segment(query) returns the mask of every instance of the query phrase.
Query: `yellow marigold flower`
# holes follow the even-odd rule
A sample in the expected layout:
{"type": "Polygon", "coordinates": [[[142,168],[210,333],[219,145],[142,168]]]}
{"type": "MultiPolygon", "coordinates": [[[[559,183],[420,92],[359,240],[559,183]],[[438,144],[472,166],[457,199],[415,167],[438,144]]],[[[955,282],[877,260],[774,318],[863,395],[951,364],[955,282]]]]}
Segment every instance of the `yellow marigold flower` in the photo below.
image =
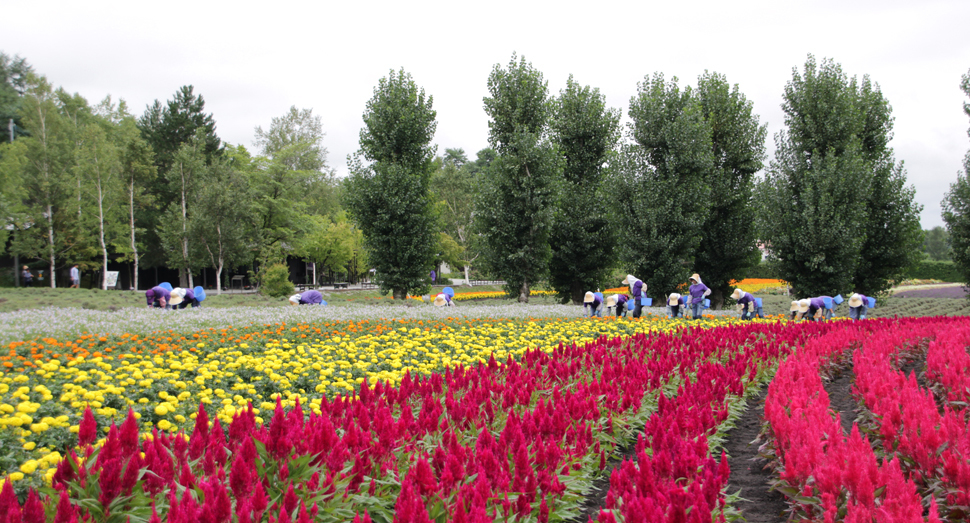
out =
{"type": "Polygon", "coordinates": [[[154,411],[156,415],[163,416],[167,414],[168,413],[168,409],[165,404],[160,404],[155,407],[154,411]]]}

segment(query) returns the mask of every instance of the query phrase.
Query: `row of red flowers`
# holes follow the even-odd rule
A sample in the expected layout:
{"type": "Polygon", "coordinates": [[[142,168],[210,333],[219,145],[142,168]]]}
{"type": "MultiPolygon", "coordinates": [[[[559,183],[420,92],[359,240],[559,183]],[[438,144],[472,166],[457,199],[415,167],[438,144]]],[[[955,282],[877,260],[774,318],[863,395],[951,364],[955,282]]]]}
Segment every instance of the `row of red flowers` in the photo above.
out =
{"type": "MultiPolygon", "coordinates": [[[[807,520],[831,522],[837,521],[856,522],[888,521],[911,522],[939,521],[935,501],[924,508],[914,482],[908,478],[901,460],[891,454],[881,459],[877,457],[867,436],[863,436],[855,423],[847,437],[843,430],[839,414],[830,412],[830,403],[820,375],[844,364],[850,350],[856,350],[855,363],[856,385],[868,404],[876,387],[876,395],[891,395],[903,384],[873,366],[873,359],[879,359],[886,363],[924,340],[947,320],[920,319],[843,323],[806,345],[781,365],[769,389],[765,409],[779,480],[776,487],[788,497],[795,514],[807,520]]],[[[897,413],[902,400],[895,396],[897,413]]]]}
{"type": "MultiPolygon", "coordinates": [[[[904,345],[904,354],[912,358],[926,350],[927,378],[935,383],[941,399],[950,399],[940,407],[932,391],[920,386],[914,373],[907,374],[899,369],[899,356],[878,343],[878,337],[868,341],[854,357],[855,367],[859,375],[856,381],[857,395],[866,409],[866,420],[884,455],[897,461],[922,493],[939,504],[943,516],[952,521],[965,521],[970,514],[970,436],[964,412],[952,409],[950,403],[956,398],[966,399],[968,378],[958,376],[953,372],[966,365],[967,355],[966,351],[970,321],[963,317],[943,325],[924,324],[922,333],[914,328],[912,336],[923,343],[904,345]]],[[[903,340],[894,341],[899,346],[903,340]]]]}
{"type": "MultiPolygon", "coordinates": [[[[633,435],[654,409],[660,389],[666,386],[670,395],[706,362],[721,361],[735,347],[713,331],[694,330],[672,334],[639,335],[628,339],[602,340],[582,347],[564,346],[550,354],[537,350],[501,365],[494,361],[471,368],[459,367],[426,379],[406,378],[400,387],[363,387],[358,397],[324,401],[318,414],[304,412],[299,406],[287,413],[279,406],[266,426],[257,425],[252,411],[238,413],[226,431],[217,419],[211,425],[201,405],[191,436],[157,434],[140,440],[135,419],[131,416],[119,427],[112,427],[103,446],[94,445],[93,417],[86,421],[80,435],[80,455],[71,454],[63,461],[45,498],[31,493],[22,509],[8,484],[0,496],[0,513],[8,513],[8,521],[31,521],[38,505],[55,522],[148,520],[158,513],[170,522],[287,521],[311,519],[345,521],[358,515],[378,521],[441,521],[548,520],[551,513],[564,518],[577,514],[582,496],[617,447],[633,442],[633,435]]],[[[747,370],[748,359],[737,364],[747,370]]]]}

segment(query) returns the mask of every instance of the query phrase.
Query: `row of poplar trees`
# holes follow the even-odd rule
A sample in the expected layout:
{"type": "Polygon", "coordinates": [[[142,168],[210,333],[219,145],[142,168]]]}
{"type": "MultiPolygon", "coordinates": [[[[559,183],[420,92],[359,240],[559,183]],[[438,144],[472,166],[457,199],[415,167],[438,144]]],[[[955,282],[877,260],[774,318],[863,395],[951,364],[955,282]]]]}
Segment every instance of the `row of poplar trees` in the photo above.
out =
{"type": "Polygon", "coordinates": [[[515,54],[506,67],[496,65],[489,76],[484,108],[490,119],[487,165],[469,178],[469,169],[454,169],[445,176],[431,144],[436,124],[433,101],[403,69],[381,80],[368,106],[347,192],[349,209],[362,229],[379,282],[397,297],[428,291],[427,270],[442,247],[434,239],[437,214],[454,212],[455,199],[443,198],[441,188],[465,180],[472,204],[465,207],[465,234],[477,241],[461,241],[465,260],[475,258],[492,275],[506,282],[507,295],[526,303],[533,287],[547,280],[563,301],[581,302],[585,291],[620,285],[611,276],[629,272],[642,278],[656,296],[676,291],[696,271],[712,289],[716,307],[731,293],[729,284],[762,260],[759,244],[766,246],[782,277],[802,296],[859,292],[876,296],[918,259],[921,233],[913,189],[905,184],[905,170],[888,145],[892,135],[891,107],[869,78],[848,77],[838,64],[809,57],[801,73],[796,69],[784,92],[785,130],[776,134],[776,159],[765,166],[767,128],[752,111],[752,102],[722,74],[705,72],[692,87],[658,73],[645,78],[630,101],[626,128],[621,127],[619,110],[608,107],[600,91],[570,79],[558,96],[550,96],[543,74],[515,54]]]}
{"type": "Polygon", "coordinates": [[[205,100],[189,86],[181,87],[168,102],[155,101],[139,116],[132,114],[125,103],[107,98],[96,104],[54,86],[21,58],[0,54],[0,113],[5,127],[0,145],[0,254],[19,256],[21,261],[48,272],[50,286],[63,285],[66,268],[77,262],[89,275],[111,263],[127,263],[132,269],[132,288],[151,286],[152,282],[138,282],[139,269],[161,267],[179,270],[179,286],[201,284],[195,277],[204,268],[214,269],[217,290],[231,269],[269,266],[293,255],[332,270],[341,270],[351,259],[361,236],[340,210],[333,170],[327,166],[321,119],[310,110],[292,108],[265,128],[255,127],[255,155],[240,145],[226,144],[217,136],[214,115],[205,111],[205,100]]]}

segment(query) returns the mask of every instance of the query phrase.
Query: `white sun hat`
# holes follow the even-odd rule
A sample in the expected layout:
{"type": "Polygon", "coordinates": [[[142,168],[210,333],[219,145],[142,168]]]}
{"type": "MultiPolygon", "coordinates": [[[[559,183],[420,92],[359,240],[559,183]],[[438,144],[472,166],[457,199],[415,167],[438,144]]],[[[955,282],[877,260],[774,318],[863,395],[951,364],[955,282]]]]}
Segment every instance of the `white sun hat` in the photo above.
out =
{"type": "Polygon", "coordinates": [[[791,304],[790,308],[790,312],[797,312],[799,308],[798,303],[798,301],[792,301],[791,304]]]}
{"type": "Polygon", "coordinates": [[[617,295],[612,295],[606,298],[606,306],[608,307],[612,307],[616,306],[617,300],[617,295]]]}
{"type": "Polygon", "coordinates": [[[858,307],[862,306],[863,302],[861,295],[857,293],[853,293],[850,297],[848,301],[850,307],[858,307]]]}
{"type": "Polygon", "coordinates": [[[797,302],[798,312],[805,313],[809,310],[811,303],[809,299],[802,299],[797,302]]]}
{"type": "Polygon", "coordinates": [[[433,304],[437,307],[442,307],[446,305],[447,304],[447,300],[444,294],[440,292],[435,298],[433,304]]]}
{"type": "Polygon", "coordinates": [[[297,306],[300,302],[301,296],[300,294],[296,294],[290,297],[289,298],[289,302],[297,306]]]}
{"type": "Polygon", "coordinates": [[[733,293],[732,292],[731,298],[737,300],[741,298],[744,294],[743,290],[739,288],[736,288],[733,293]]]}
{"type": "Polygon", "coordinates": [[[636,277],[631,274],[628,274],[622,281],[621,283],[627,285],[632,285],[637,279],[636,277]]]}
{"type": "Polygon", "coordinates": [[[174,290],[170,294],[170,298],[168,304],[171,305],[179,305],[183,300],[183,295],[174,292],[174,290]]]}
{"type": "Polygon", "coordinates": [[[673,293],[668,296],[667,304],[671,306],[678,306],[679,304],[679,299],[681,298],[681,294],[677,293],[673,293]]]}
{"type": "Polygon", "coordinates": [[[584,299],[584,303],[592,303],[595,301],[595,297],[593,292],[589,291],[588,290],[585,294],[584,299]]]}

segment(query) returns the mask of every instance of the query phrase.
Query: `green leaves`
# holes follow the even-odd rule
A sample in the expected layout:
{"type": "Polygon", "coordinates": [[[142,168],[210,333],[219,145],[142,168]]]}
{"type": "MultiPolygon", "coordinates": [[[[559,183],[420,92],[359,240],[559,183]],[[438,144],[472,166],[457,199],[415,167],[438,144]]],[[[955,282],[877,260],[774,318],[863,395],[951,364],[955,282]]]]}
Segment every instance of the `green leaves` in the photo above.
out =
{"type": "Polygon", "coordinates": [[[861,82],[845,75],[838,64],[827,59],[819,66],[810,55],[802,73],[795,71],[785,90],[786,132],[778,133],[776,155],[759,193],[763,207],[759,217],[763,240],[770,243],[773,256],[779,260],[780,277],[790,282],[799,296],[833,295],[855,291],[873,295],[883,291],[918,259],[920,236],[918,217],[921,207],[914,202],[914,190],[905,186],[905,171],[895,163],[891,148],[886,147],[891,136],[892,120],[888,102],[866,76],[861,82]]]}
{"type": "Polygon", "coordinates": [[[403,69],[380,80],[364,114],[365,127],[360,134],[361,149],[350,163],[351,175],[347,181],[345,203],[364,236],[370,262],[383,292],[392,290],[396,299],[404,299],[408,293],[423,294],[429,287],[428,272],[432,269],[437,241],[437,220],[430,185],[435,148],[429,144],[436,129],[435,112],[432,108],[432,101],[403,69]],[[374,162],[365,166],[360,159],[374,162]]]}
{"type": "Polygon", "coordinates": [[[571,300],[578,305],[586,291],[609,287],[607,280],[614,258],[616,239],[615,229],[612,225],[610,207],[611,192],[606,185],[606,163],[613,154],[619,138],[619,111],[606,107],[605,98],[597,89],[579,85],[570,77],[565,88],[554,102],[551,121],[552,139],[563,158],[562,192],[556,207],[550,241],[552,252],[550,263],[550,282],[562,301],[571,300]]]}
{"type": "Polygon", "coordinates": [[[710,205],[711,191],[708,179],[714,164],[710,129],[704,118],[702,106],[689,87],[681,92],[676,78],[667,83],[659,72],[639,85],[639,94],[631,99],[629,136],[634,143],[622,148],[613,185],[621,211],[620,224],[621,260],[632,274],[640,275],[654,295],[668,294],[684,283],[693,271],[691,260],[702,238],[702,227],[710,205]]]}

